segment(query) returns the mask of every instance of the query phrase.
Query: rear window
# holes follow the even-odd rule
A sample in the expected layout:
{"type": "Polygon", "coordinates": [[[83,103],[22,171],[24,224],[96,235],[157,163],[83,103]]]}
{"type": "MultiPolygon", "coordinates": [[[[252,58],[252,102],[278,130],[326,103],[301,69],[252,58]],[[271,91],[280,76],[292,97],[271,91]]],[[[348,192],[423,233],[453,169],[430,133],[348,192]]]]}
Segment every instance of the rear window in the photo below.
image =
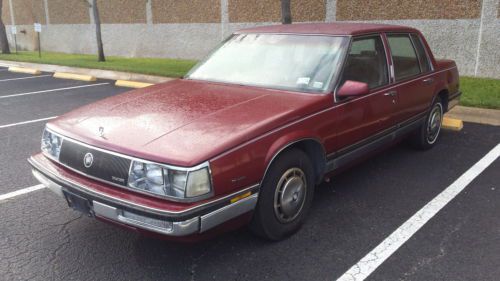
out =
{"type": "Polygon", "coordinates": [[[421,73],[419,61],[411,40],[410,39],[409,35],[388,35],[388,40],[391,51],[393,61],[394,65],[394,69],[396,81],[398,81],[417,75],[421,73]]]}

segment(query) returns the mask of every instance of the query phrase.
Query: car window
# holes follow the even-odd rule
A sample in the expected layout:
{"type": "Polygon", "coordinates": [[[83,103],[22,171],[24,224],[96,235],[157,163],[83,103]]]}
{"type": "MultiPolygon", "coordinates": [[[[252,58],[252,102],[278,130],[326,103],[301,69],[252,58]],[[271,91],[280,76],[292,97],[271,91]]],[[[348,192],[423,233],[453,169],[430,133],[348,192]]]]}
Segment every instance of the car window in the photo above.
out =
{"type": "Polygon", "coordinates": [[[365,37],[353,39],[348,57],[346,62],[341,81],[341,84],[348,80],[363,82],[368,84],[370,89],[379,87],[388,83],[388,75],[386,57],[383,43],[380,36],[373,36],[371,37],[365,37]]]}
{"type": "Polygon", "coordinates": [[[421,73],[419,62],[414,48],[409,36],[407,35],[388,35],[388,40],[391,51],[394,66],[394,70],[396,81],[399,81],[406,78],[417,75],[421,73]]]}
{"type": "Polygon", "coordinates": [[[206,59],[193,68],[185,77],[189,79],[271,88],[314,93],[324,93],[328,91],[332,80],[339,71],[349,38],[342,36],[275,34],[242,33],[232,36],[206,59]]]}
{"type": "Polygon", "coordinates": [[[428,57],[424,47],[418,35],[414,34],[411,35],[411,36],[416,50],[418,55],[419,60],[421,69],[423,73],[430,71],[431,69],[428,57]]]}

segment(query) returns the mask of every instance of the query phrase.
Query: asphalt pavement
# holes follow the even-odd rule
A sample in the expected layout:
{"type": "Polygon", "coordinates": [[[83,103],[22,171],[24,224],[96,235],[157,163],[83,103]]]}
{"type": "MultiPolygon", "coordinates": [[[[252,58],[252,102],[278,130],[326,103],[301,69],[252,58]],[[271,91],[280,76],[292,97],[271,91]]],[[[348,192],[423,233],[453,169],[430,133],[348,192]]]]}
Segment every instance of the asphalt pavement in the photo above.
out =
{"type": "MultiPolygon", "coordinates": [[[[299,232],[285,241],[272,243],[256,238],[245,228],[225,234],[211,240],[193,244],[176,243],[148,238],[83,216],[67,207],[66,202],[44,189],[0,200],[0,280],[336,280],[474,165],[500,142],[500,127],[465,123],[463,131],[457,132],[444,131],[439,142],[432,150],[424,152],[412,150],[404,143],[396,145],[337,176],[317,188],[313,205],[307,221],[299,232]]],[[[500,280],[500,160],[497,159],[371,273],[366,280],[500,280]]],[[[11,73],[0,67],[0,196],[38,184],[32,176],[26,158],[40,150],[40,137],[47,118],[55,117],[82,105],[130,90],[113,86],[114,81],[100,80],[91,83],[51,78],[50,73],[44,73],[34,79],[31,75],[11,73]]]]}

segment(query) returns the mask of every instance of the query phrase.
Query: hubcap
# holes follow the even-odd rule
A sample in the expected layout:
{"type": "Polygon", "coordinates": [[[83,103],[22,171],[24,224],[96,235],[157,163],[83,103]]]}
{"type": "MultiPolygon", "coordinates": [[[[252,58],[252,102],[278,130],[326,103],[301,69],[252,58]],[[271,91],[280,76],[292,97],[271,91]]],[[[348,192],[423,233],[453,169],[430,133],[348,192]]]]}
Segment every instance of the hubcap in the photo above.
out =
{"type": "Polygon", "coordinates": [[[279,180],[275,193],[274,202],[274,209],[276,217],[280,222],[285,223],[292,221],[299,215],[305,202],[306,193],[307,187],[305,174],[300,168],[291,168],[286,171],[279,180]]]}
{"type": "Polygon", "coordinates": [[[437,103],[432,110],[429,117],[427,127],[427,140],[429,144],[433,144],[436,140],[439,134],[441,128],[442,122],[442,105],[439,103],[437,103]]]}

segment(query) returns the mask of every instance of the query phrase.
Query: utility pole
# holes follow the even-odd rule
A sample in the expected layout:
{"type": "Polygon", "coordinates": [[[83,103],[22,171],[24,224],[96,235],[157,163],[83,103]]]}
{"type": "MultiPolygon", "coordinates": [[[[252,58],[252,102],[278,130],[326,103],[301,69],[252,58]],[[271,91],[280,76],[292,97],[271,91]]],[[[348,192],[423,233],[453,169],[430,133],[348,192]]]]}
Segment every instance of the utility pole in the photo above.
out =
{"type": "Polygon", "coordinates": [[[88,0],[92,2],[87,2],[88,4],[92,9],[92,11],[95,23],[96,31],[96,38],[98,54],[98,61],[101,62],[105,62],[105,57],[103,47],[101,32],[101,23],[97,4],[97,0],[88,0]]]}
{"type": "Polygon", "coordinates": [[[282,24],[290,24],[292,23],[291,6],[291,0],[281,0],[281,20],[282,24]]]}
{"type": "Polygon", "coordinates": [[[0,0],[0,48],[3,54],[10,54],[10,49],[7,37],[6,30],[5,26],[3,22],[2,16],[3,0],[0,0]]]}

